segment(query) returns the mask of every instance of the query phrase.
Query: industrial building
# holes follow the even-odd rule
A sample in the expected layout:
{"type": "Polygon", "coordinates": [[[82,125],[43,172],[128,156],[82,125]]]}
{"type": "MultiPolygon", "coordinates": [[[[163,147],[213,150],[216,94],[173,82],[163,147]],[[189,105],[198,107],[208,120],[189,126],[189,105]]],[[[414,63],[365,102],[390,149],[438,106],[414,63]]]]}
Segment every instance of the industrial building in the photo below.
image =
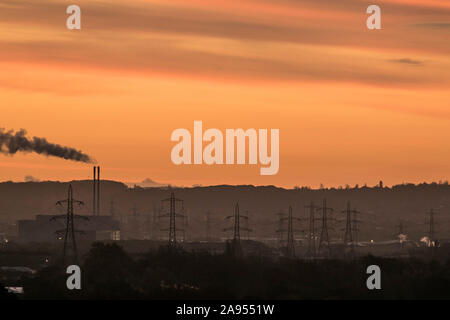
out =
{"type": "MultiPolygon", "coordinates": [[[[61,240],[64,236],[64,233],[59,233],[57,232],[65,229],[65,219],[51,219],[58,215],[37,215],[34,220],[18,220],[18,241],[25,242],[49,242],[61,240]]],[[[81,241],[85,240],[89,240],[93,241],[98,240],[120,240],[120,229],[119,222],[108,216],[86,216],[88,220],[82,219],[74,219],[75,231],[83,231],[75,236],[81,241]]]]}

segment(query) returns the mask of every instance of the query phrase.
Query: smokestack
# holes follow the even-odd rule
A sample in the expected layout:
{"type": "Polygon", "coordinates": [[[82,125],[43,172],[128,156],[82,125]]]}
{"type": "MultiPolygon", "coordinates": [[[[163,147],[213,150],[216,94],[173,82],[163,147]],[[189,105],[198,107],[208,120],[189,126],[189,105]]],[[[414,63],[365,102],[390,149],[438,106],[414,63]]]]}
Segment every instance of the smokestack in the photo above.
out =
{"type": "Polygon", "coordinates": [[[83,153],[82,152],[71,147],[64,146],[48,142],[45,138],[34,137],[30,138],[26,137],[27,133],[26,130],[22,129],[16,132],[12,130],[6,131],[2,128],[0,128],[0,153],[11,155],[13,155],[19,152],[32,152],[43,155],[56,157],[69,160],[87,163],[95,163],[95,160],[88,155],[83,153]]]}
{"type": "Polygon", "coordinates": [[[93,210],[92,214],[95,215],[96,215],[96,202],[97,198],[96,193],[96,182],[97,184],[96,177],[96,166],[94,166],[93,169],[93,210]]]}
{"type": "Polygon", "coordinates": [[[100,215],[100,166],[97,166],[97,198],[97,215],[100,215]]]}

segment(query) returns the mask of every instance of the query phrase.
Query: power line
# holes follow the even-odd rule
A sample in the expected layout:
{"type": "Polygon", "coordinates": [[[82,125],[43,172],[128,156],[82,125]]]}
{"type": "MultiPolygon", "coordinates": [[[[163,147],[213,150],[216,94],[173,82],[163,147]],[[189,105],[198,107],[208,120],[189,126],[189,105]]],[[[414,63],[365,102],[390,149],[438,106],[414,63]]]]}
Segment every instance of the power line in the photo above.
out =
{"type": "Polygon", "coordinates": [[[397,226],[396,224],[397,231],[397,235],[405,234],[405,224],[403,220],[399,220],[399,224],[397,226]]]}

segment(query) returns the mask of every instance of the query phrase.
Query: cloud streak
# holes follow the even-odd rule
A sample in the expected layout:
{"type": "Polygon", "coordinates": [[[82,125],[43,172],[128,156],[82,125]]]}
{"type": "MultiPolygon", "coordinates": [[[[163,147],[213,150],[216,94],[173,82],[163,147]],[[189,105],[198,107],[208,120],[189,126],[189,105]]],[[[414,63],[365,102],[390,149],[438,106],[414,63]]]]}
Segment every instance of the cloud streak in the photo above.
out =
{"type": "Polygon", "coordinates": [[[408,58],[403,58],[399,59],[396,59],[388,60],[395,63],[406,64],[419,66],[424,64],[424,62],[416,60],[415,60],[408,58]]]}
{"type": "Polygon", "coordinates": [[[383,4],[384,30],[370,33],[365,28],[365,3],[351,0],[337,2],[328,0],[308,1],[304,0],[258,1],[249,0],[256,11],[244,10],[239,14],[227,7],[233,5],[234,10],[238,4],[222,4],[223,10],[208,2],[196,1],[194,5],[171,2],[152,2],[130,1],[125,4],[108,1],[80,1],[83,19],[81,32],[70,32],[64,27],[65,7],[60,1],[44,0],[38,3],[24,0],[5,0],[0,15],[0,22],[12,36],[0,37],[0,59],[5,62],[58,66],[64,68],[96,69],[111,70],[121,73],[166,74],[184,77],[199,77],[259,81],[310,81],[357,82],[372,85],[430,85],[445,86],[449,82],[450,66],[441,62],[442,56],[450,55],[450,44],[443,40],[441,17],[450,13],[450,8],[431,6],[416,1],[412,6],[393,1],[383,4]],[[427,18],[428,22],[421,24],[429,26],[438,25],[433,32],[412,27],[419,23],[418,16],[427,18]],[[419,65],[428,70],[425,74],[412,70],[405,73],[401,64],[419,65]],[[259,14],[264,7],[284,8],[275,14],[259,14]],[[303,19],[282,16],[290,9],[303,19]],[[404,59],[391,59],[393,51],[409,57],[404,59]],[[434,60],[435,69],[418,62],[434,60]],[[394,18],[398,18],[401,24],[396,26],[394,18]],[[338,14],[346,11],[345,19],[338,14]]]}

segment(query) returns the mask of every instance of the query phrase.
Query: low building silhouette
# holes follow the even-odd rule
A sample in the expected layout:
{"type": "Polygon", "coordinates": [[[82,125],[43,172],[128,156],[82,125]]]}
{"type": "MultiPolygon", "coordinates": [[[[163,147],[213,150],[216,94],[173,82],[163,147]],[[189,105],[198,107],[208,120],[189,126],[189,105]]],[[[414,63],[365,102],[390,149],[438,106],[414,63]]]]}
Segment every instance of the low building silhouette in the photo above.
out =
{"type": "MultiPolygon", "coordinates": [[[[34,220],[18,220],[18,241],[23,242],[51,242],[61,240],[62,235],[58,235],[56,231],[65,229],[65,219],[50,220],[57,215],[37,215],[34,220]]],[[[93,241],[98,240],[120,240],[120,223],[109,216],[94,216],[85,216],[90,220],[78,219],[75,220],[75,230],[83,231],[84,232],[76,235],[77,239],[82,240],[89,240],[93,241]]]]}

